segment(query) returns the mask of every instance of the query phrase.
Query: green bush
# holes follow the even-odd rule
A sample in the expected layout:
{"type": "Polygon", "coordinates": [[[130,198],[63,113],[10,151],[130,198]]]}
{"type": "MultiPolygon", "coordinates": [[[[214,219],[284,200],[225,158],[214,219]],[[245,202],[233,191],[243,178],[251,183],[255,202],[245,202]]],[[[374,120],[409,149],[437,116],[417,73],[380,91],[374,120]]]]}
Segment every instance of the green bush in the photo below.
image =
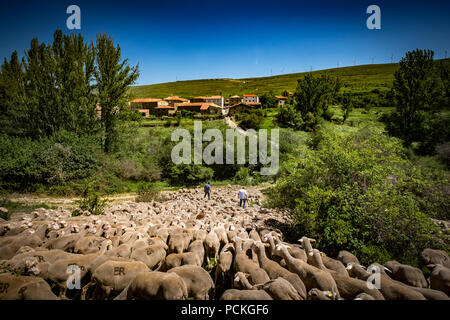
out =
{"type": "Polygon", "coordinates": [[[296,130],[300,130],[302,128],[303,122],[301,115],[292,105],[285,105],[280,107],[279,112],[276,116],[276,121],[279,126],[283,128],[292,128],[296,130]]]}
{"type": "Polygon", "coordinates": [[[147,202],[156,201],[159,199],[160,191],[161,193],[161,188],[154,184],[148,183],[143,183],[138,186],[138,195],[136,199],[136,202],[147,202]]]}
{"type": "Polygon", "coordinates": [[[78,204],[78,208],[73,211],[72,215],[77,216],[81,215],[86,211],[93,215],[104,215],[104,208],[108,201],[105,199],[101,199],[100,195],[96,192],[93,192],[90,187],[86,187],[83,192],[81,199],[75,202],[78,204]]]}
{"type": "MultiPolygon", "coordinates": [[[[376,128],[367,128],[351,133],[343,133],[334,128],[320,131],[309,142],[310,148],[305,148],[300,156],[287,161],[282,167],[280,177],[275,186],[269,190],[267,200],[269,206],[289,208],[296,220],[295,229],[298,237],[304,235],[317,239],[319,248],[332,255],[344,249],[354,252],[364,264],[383,261],[391,257],[402,262],[415,264],[419,252],[427,247],[443,248],[447,245],[428,215],[435,214],[437,209],[420,191],[420,184],[434,184],[432,179],[414,166],[405,156],[401,142],[397,139],[388,137],[376,128]]],[[[449,202],[449,197],[441,200],[446,207],[449,202]]]]}
{"type": "Polygon", "coordinates": [[[170,167],[169,171],[169,175],[171,183],[175,185],[184,185],[189,186],[196,185],[205,181],[212,179],[214,171],[210,168],[199,165],[193,164],[185,165],[187,164],[181,164],[170,167]]]}
{"type": "Polygon", "coordinates": [[[4,135],[0,135],[0,187],[4,189],[9,189],[30,191],[34,191],[36,185],[52,185],[61,184],[76,179],[82,179],[91,175],[94,169],[98,168],[99,162],[99,156],[97,144],[94,137],[78,136],[74,133],[62,131],[54,134],[53,136],[39,140],[33,140],[25,138],[11,137],[4,135]]]}
{"type": "Polygon", "coordinates": [[[259,129],[262,124],[264,120],[264,113],[262,109],[255,109],[245,112],[241,113],[239,116],[239,125],[244,128],[247,129],[255,129],[255,130],[259,129]]]}

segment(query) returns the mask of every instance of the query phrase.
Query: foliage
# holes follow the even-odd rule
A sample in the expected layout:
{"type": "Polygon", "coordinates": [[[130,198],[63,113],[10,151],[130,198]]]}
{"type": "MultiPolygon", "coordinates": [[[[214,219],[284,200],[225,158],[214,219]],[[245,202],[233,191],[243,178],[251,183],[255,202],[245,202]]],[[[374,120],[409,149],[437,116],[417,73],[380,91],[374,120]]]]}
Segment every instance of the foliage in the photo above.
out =
{"type": "Polygon", "coordinates": [[[114,46],[113,39],[104,34],[97,36],[95,51],[95,55],[97,67],[93,73],[97,82],[96,88],[98,91],[98,97],[102,107],[101,115],[101,119],[105,132],[104,149],[106,153],[112,151],[112,144],[117,134],[117,128],[116,123],[121,110],[125,109],[127,101],[129,101],[128,88],[133,85],[139,76],[138,67],[130,67],[128,64],[128,58],[122,61],[120,45],[114,46]]]}
{"type": "Polygon", "coordinates": [[[143,183],[139,185],[138,190],[138,195],[136,199],[136,202],[147,202],[156,201],[160,198],[159,197],[161,190],[162,189],[155,184],[147,183],[143,183]]]}
{"type": "MultiPolygon", "coordinates": [[[[301,156],[284,163],[280,177],[276,185],[269,190],[268,206],[289,208],[296,219],[297,236],[304,235],[318,239],[320,249],[335,255],[339,250],[346,249],[356,253],[366,265],[375,261],[381,262],[392,257],[400,261],[414,264],[419,252],[426,247],[445,247],[445,242],[427,214],[436,214],[437,207],[421,193],[421,185],[434,184],[432,179],[406,159],[401,143],[397,139],[387,137],[375,128],[365,128],[352,133],[343,133],[333,129],[318,131],[309,143],[310,148],[304,149],[301,156]],[[389,256],[385,251],[389,248],[389,256]]],[[[447,196],[443,203],[447,206],[449,201],[447,196]]],[[[442,191],[426,189],[437,194],[442,191]]],[[[448,176],[443,183],[448,183],[448,176]]]]}
{"type": "MultiPolygon", "coordinates": [[[[439,121],[439,115],[434,112],[445,106],[445,100],[444,96],[445,92],[441,74],[433,60],[434,53],[430,50],[418,50],[407,52],[405,57],[401,60],[399,69],[395,74],[395,78],[391,94],[392,104],[396,106],[396,111],[389,116],[385,116],[386,127],[390,134],[402,139],[406,147],[410,147],[413,142],[424,142],[425,146],[422,146],[422,152],[426,154],[434,151],[435,141],[426,141],[431,135],[441,136],[435,126],[438,125],[440,129],[445,129],[450,120],[443,122],[439,121]]],[[[444,79],[445,81],[445,72],[442,72],[444,79]]]]}
{"type": "Polygon", "coordinates": [[[263,108],[276,108],[278,105],[278,100],[279,99],[275,98],[275,94],[272,92],[268,92],[270,93],[265,93],[260,96],[260,101],[263,108]]]}
{"type": "Polygon", "coordinates": [[[309,131],[314,130],[318,123],[320,118],[324,118],[327,120],[331,120],[332,114],[328,108],[331,103],[335,102],[337,94],[342,84],[338,78],[334,78],[326,74],[316,77],[311,74],[306,74],[303,79],[298,80],[298,85],[295,94],[295,108],[301,114],[303,121],[303,129],[309,131]]]}
{"type": "Polygon", "coordinates": [[[342,98],[343,119],[342,121],[343,125],[347,119],[352,111],[354,102],[352,100],[351,96],[348,94],[344,94],[342,98]]]}
{"type": "Polygon", "coordinates": [[[100,195],[96,192],[92,191],[91,187],[87,186],[84,190],[80,200],[76,201],[78,208],[74,210],[72,216],[77,216],[81,215],[86,211],[93,215],[104,215],[104,208],[108,202],[107,199],[101,199],[100,195]]]}
{"type": "Polygon", "coordinates": [[[63,183],[75,179],[81,179],[89,176],[98,165],[99,159],[97,144],[94,138],[85,136],[78,136],[74,133],[70,133],[65,131],[61,131],[54,134],[50,137],[39,140],[33,140],[25,138],[11,137],[4,135],[0,135],[0,188],[5,189],[13,189],[28,190],[37,184],[54,184],[63,183]]]}
{"type": "Polygon", "coordinates": [[[210,168],[195,164],[182,164],[173,166],[169,170],[169,178],[172,183],[176,185],[185,185],[189,186],[196,185],[205,181],[210,180],[213,176],[214,171],[210,168]]]}
{"type": "Polygon", "coordinates": [[[93,48],[85,43],[82,35],[63,35],[61,30],[57,30],[54,35],[54,39],[51,45],[40,44],[37,38],[31,41],[30,49],[26,51],[24,59],[20,62],[16,51],[12,55],[9,62],[6,58],[1,68],[0,83],[0,131],[8,134],[36,138],[40,138],[51,135],[60,130],[66,130],[81,133],[88,133],[95,132],[98,128],[95,119],[96,111],[93,78],[95,69],[93,48]]]}
{"type": "Polygon", "coordinates": [[[276,121],[279,126],[283,128],[292,128],[296,130],[300,130],[302,128],[303,124],[303,120],[300,113],[291,105],[287,104],[279,108],[279,112],[276,116],[276,121]]]}
{"type": "Polygon", "coordinates": [[[239,115],[239,122],[240,126],[246,129],[259,129],[264,119],[264,112],[263,110],[258,108],[258,109],[247,110],[243,112],[239,115]]]}

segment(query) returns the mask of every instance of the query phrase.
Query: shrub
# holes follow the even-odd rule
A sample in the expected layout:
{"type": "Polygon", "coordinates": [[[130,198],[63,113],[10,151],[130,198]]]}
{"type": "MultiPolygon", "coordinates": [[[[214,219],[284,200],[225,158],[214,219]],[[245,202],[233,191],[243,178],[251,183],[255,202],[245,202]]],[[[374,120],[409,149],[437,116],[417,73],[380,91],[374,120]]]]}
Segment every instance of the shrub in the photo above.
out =
{"type": "Polygon", "coordinates": [[[139,185],[138,190],[138,197],[136,198],[136,202],[147,202],[156,201],[159,199],[160,191],[161,193],[161,188],[160,188],[154,184],[147,183],[143,183],[139,185]]]}
{"type": "Polygon", "coordinates": [[[243,112],[239,117],[240,121],[239,125],[246,129],[259,129],[261,125],[264,120],[264,113],[262,109],[254,109],[256,110],[251,110],[247,112],[243,112]]]}
{"type": "MultiPolygon", "coordinates": [[[[343,249],[355,252],[364,264],[383,261],[392,257],[405,263],[415,264],[419,252],[427,247],[446,248],[445,241],[427,214],[436,213],[436,208],[420,191],[420,184],[434,183],[425,174],[413,166],[405,156],[401,142],[397,139],[388,137],[375,128],[367,128],[351,133],[341,133],[334,128],[319,131],[309,143],[310,148],[304,149],[299,158],[288,160],[282,167],[280,177],[275,186],[269,189],[267,204],[273,207],[282,207],[290,209],[295,220],[296,237],[304,235],[318,239],[320,249],[334,256],[343,249]]],[[[448,198],[443,202],[448,205],[448,198]]]]}
{"type": "Polygon", "coordinates": [[[213,176],[214,171],[210,168],[199,165],[193,164],[185,165],[187,164],[179,164],[181,165],[176,165],[169,168],[169,176],[172,183],[176,185],[183,185],[190,186],[198,184],[207,180],[211,180],[213,176]]]}
{"type": "Polygon", "coordinates": [[[90,187],[86,187],[84,191],[80,200],[76,201],[78,208],[74,210],[72,216],[77,216],[81,215],[86,211],[93,215],[104,215],[104,208],[108,201],[105,199],[102,200],[100,196],[97,192],[93,192],[90,187]]]}
{"type": "Polygon", "coordinates": [[[300,130],[302,128],[303,122],[301,115],[292,105],[285,105],[280,107],[279,112],[276,116],[276,120],[279,126],[283,128],[292,128],[296,130],[300,130]]]}

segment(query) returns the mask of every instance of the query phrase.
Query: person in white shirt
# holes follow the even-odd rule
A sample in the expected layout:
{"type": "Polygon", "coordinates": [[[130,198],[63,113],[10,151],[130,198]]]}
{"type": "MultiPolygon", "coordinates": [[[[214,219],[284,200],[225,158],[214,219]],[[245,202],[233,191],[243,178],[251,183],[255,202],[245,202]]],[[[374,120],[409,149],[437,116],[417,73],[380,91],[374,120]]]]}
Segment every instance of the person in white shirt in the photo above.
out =
{"type": "Polygon", "coordinates": [[[245,209],[246,207],[246,203],[248,199],[248,195],[246,190],[243,188],[238,191],[238,194],[240,202],[240,207],[244,206],[242,207],[245,209]]]}

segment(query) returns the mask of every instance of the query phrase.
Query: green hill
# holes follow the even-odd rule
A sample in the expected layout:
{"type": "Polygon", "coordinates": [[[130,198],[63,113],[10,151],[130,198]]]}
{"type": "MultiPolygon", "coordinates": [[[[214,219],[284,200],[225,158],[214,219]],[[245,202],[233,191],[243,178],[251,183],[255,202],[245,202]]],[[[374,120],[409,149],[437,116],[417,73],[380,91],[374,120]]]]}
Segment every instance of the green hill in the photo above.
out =
{"type": "MultiPolygon", "coordinates": [[[[221,94],[226,97],[236,94],[261,94],[273,90],[276,94],[280,94],[285,90],[294,91],[297,84],[297,80],[303,77],[305,73],[288,74],[268,77],[241,79],[213,79],[182,81],[167,83],[132,87],[132,91],[137,98],[162,98],[174,95],[190,98],[201,95],[214,95],[221,94]]],[[[375,89],[384,90],[388,90],[392,84],[394,73],[398,69],[398,64],[374,64],[358,66],[338,68],[318,71],[313,71],[313,74],[329,73],[331,75],[340,77],[344,84],[344,90],[355,92],[369,92],[375,89]]]]}

